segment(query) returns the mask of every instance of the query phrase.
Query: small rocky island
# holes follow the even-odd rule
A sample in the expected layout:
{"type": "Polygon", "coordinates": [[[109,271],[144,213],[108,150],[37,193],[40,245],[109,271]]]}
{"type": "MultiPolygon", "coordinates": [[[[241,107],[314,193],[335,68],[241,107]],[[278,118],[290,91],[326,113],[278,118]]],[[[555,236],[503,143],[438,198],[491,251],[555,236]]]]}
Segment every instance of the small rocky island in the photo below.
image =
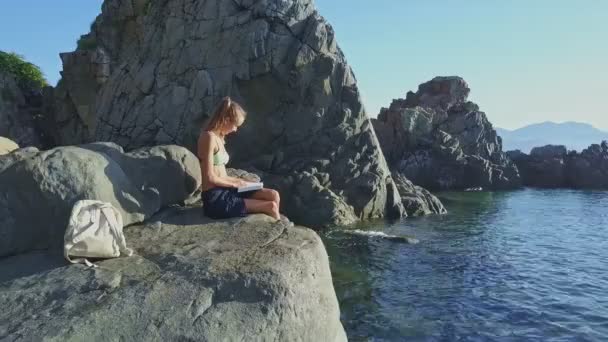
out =
{"type": "Polygon", "coordinates": [[[603,141],[599,144],[593,144],[579,153],[575,151],[568,151],[564,145],[549,145],[533,148],[529,155],[518,150],[506,152],[516,164],[521,174],[524,185],[532,187],[549,188],[599,189],[608,189],[608,141],[603,141]]]}

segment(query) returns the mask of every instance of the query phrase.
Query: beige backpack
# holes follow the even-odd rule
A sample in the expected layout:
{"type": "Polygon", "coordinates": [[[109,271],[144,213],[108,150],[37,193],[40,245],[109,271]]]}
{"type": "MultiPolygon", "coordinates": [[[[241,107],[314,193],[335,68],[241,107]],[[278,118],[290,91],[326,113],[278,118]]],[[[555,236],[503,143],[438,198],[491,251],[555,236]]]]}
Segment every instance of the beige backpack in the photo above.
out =
{"type": "Polygon", "coordinates": [[[89,266],[95,266],[85,258],[111,258],[118,257],[122,255],[131,256],[134,252],[127,247],[123,231],[123,223],[121,213],[109,203],[92,200],[80,200],[74,205],[64,237],[64,255],[67,260],[73,263],[84,263],[89,266]],[[70,257],[79,257],[74,260],[70,257]]]}

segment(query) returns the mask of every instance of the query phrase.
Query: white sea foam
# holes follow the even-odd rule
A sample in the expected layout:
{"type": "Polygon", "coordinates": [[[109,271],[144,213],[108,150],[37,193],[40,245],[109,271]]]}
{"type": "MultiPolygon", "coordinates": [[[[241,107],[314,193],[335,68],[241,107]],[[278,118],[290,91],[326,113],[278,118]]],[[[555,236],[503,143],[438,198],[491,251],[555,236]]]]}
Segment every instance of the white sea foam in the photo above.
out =
{"type": "Polygon", "coordinates": [[[404,236],[390,235],[383,232],[377,231],[367,231],[356,229],[354,230],[344,230],[345,233],[360,235],[372,237],[377,237],[390,240],[410,243],[413,244],[420,242],[416,239],[411,237],[404,236]]]}

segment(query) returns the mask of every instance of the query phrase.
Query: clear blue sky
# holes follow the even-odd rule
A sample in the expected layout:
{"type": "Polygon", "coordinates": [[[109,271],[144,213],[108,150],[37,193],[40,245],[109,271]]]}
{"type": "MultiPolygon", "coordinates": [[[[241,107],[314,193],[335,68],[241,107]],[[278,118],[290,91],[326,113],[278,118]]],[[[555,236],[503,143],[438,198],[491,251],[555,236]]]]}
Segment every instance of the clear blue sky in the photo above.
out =
{"type": "MultiPolygon", "coordinates": [[[[404,97],[407,90],[416,90],[419,84],[439,75],[460,75],[468,82],[472,90],[470,98],[481,106],[496,127],[517,128],[529,123],[545,121],[582,121],[608,131],[608,107],[605,103],[608,77],[608,0],[519,0],[499,1],[477,0],[433,0],[425,1],[403,0],[316,0],[317,7],[335,29],[339,43],[354,70],[369,114],[374,117],[381,106],[387,106],[393,98],[404,97]]],[[[13,0],[0,2],[0,49],[18,52],[42,68],[50,82],[54,84],[58,80],[61,67],[58,52],[73,51],[78,36],[85,33],[101,7],[102,0],[13,0]]]]}

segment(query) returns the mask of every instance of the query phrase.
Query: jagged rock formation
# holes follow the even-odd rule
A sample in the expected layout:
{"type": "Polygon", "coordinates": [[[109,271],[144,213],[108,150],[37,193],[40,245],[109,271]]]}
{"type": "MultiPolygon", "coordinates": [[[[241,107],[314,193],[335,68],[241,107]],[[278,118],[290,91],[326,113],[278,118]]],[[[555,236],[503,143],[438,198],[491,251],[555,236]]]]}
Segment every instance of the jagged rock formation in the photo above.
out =
{"type": "Polygon", "coordinates": [[[61,246],[71,210],[75,202],[84,199],[94,199],[110,203],[120,211],[125,225],[141,222],[169,204],[179,203],[187,199],[201,185],[201,176],[197,158],[187,149],[177,146],[146,147],[126,153],[117,145],[109,143],[95,143],[81,146],[60,147],[44,152],[32,147],[21,149],[0,157],[0,257],[38,249],[61,246]]]}
{"type": "Polygon", "coordinates": [[[149,145],[175,143],[194,149],[201,126],[222,96],[229,95],[241,103],[249,113],[246,123],[228,145],[235,167],[255,170],[268,186],[276,187],[284,195],[282,204],[287,215],[300,223],[313,226],[350,223],[357,220],[385,216],[401,217],[406,214],[370,123],[364,111],[355,78],[335,40],[333,29],[317,12],[311,0],[216,0],[128,1],[106,0],[90,32],[81,38],[78,51],[61,55],[64,66],[63,77],[53,95],[52,118],[48,125],[57,144],[72,144],[96,140],[115,142],[128,149],[149,145]]]}
{"type": "Polygon", "coordinates": [[[593,144],[579,153],[575,151],[567,151],[566,147],[561,145],[548,145],[531,149],[530,156],[518,150],[506,152],[516,164],[521,173],[523,184],[527,186],[549,188],[575,188],[598,189],[608,189],[608,142],[602,140],[602,144],[593,144]]]}
{"type": "Polygon", "coordinates": [[[461,189],[480,187],[484,189],[505,189],[519,187],[521,182],[517,168],[502,151],[501,141],[486,116],[475,103],[467,101],[470,90],[466,82],[461,77],[438,77],[421,85],[416,93],[409,91],[405,99],[393,100],[389,108],[383,108],[377,118],[372,121],[383,150],[393,174],[402,174],[415,184],[432,190],[461,189]]]}
{"type": "Polygon", "coordinates": [[[45,252],[34,252],[0,260],[0,339],[14,341],[46,340],[51,341],[214,341],[261,340],[346,341],[346,335],[340,321],[338,303],[332,282],[327,253],[319,236],[311,230],[300,227],[288,227],[263,215],[253,215],[242,219],[212,221],[203,217],[201,208],[176,208],[161,213],[146,224],[125,228],[126,241],[135,251],[136,255],[126,258],[111,259],[98,263],[99,268],[86,268],[82,265],[67,265],[60,254],[45,252]]]}
{"type": "Polygon", "coordinates": [[[415,185],[402,174],[396,172],[393,176],[403,204],[408,214],[412,216],[418,216],[432,214],[444,214],[448,212],[441,201],[427,190],[419,186],[415,185]]]}
{"type": "Polygon", "coordinates": [[[104,140],[96,138],[88,132],[87,128],[95,125],[93,114],[93,107],[101,87],[108,79],[110,75],[110,61],[103,48],[89,50],[81,50],[71,53],[64,53],[60,54],[63,66],[62,77],[55,88],[46,89],[44,100],[46,108],[44,127],[46,134],[51,138],[55,145],[76,145],[87,142],[104,140]]]}
{"type": "Polygon", "coordinates": [[[42,89],[24,89],[20,87],[14,76],[9,73],[0,71],[0,135],[11,139],[21,146],[29,146],[42,147],[46,145],[44,137],[39,127],[41,116],[43,112],[42,89]]]}

